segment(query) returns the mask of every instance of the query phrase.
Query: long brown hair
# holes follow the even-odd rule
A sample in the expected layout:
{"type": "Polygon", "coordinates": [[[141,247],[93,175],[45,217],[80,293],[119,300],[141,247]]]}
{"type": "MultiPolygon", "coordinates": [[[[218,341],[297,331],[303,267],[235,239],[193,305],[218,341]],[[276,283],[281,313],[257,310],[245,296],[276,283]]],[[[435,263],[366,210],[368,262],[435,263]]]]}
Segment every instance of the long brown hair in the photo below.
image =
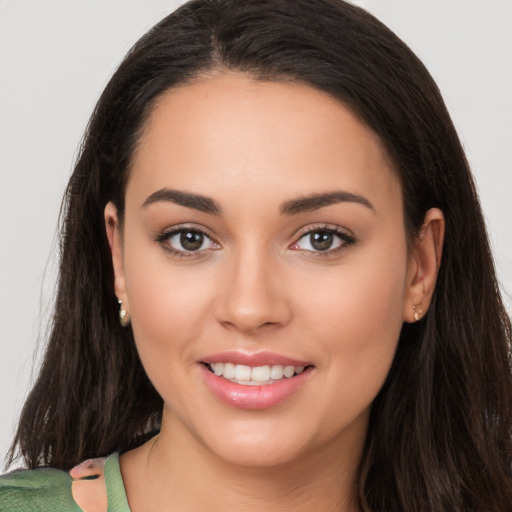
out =
{"type": "Polygon", "coordinates": [[[60,278],[51,334],[39,377],[26,401],[10,456],[11,463],[18,451],[31,469],[40,465],[68,468],[86,458],[126,450],[141,443],[144,436],[159,425],[162,402],[146,375],[137,354],[131,330],[119,327],[110,253],[104,229],[103,208],[112,199],[122,218],[125,185],[141,129],[156,99],[165,90],[192,81],[200,75],[224,69],[247,73],[257,79],[298,81],[328,93],[346,105],[381,137],[402,184],[407,235],[413,240],[429,207],[439,207],[446,217],[446,239],[437,285],[429,312],[420,322],[403,326],[395,359],[386,383],[373,404],[366,444],[359,470],[359,504],[364,511],[415,511],[447,512],[512,510],[512,382],[510,362],[511,326],[500,297],[483,218],[468,163],[440,93],[425,67],[400,39],[366,11],[338,0],[193,0],[180,8],[149,31],[131,50],[104,91],[93,114],[65,198],[62,219],[60,278]]]}

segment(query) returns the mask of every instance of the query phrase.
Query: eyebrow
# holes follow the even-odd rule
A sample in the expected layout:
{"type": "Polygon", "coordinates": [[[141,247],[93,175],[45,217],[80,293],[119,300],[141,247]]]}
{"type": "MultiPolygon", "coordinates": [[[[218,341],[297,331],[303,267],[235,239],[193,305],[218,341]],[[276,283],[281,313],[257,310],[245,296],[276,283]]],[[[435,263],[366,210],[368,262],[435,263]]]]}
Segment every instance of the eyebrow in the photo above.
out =
{"type": "Polygon", "coordinates": [[[153,193],[147,198],[143,204],[143,207],[145,207],[158,202],[171,202],[178,205],[194,209],[207,213],[215,215],[219,215],[222,211],[217,202],[210,198],[197,194],[164,188],[153,193]]]}
{"type": "MultiPolygon", "coordinates": [[[[360,204],[375,212],[374,208],[370,201],[364,197],[359,195],[344,191],[335,191],[323,193],[313,194],[284,202],[280,208],[281,215],[293,215],[313,211],[334,204],[344,202],[351,202],[360,204]]],[[[219,204],[209,197],[197,194],[164,188],[151,194],[143,203],[143,207],[159,202],[169,202],[215,215],[220,215],[222,210],[219,204]]]]}
{"type": "Polygon", "coordinates": [[[375,208],[369,200],[362,196],[345,191],[335,191],[331,192],[314,194],[287,201],[281,205],[280,211],[282,215],[295,215],[301,213],[313,211],[323,207],[338,203],[348,202],[360,204],[375,212],[375,208]]]}

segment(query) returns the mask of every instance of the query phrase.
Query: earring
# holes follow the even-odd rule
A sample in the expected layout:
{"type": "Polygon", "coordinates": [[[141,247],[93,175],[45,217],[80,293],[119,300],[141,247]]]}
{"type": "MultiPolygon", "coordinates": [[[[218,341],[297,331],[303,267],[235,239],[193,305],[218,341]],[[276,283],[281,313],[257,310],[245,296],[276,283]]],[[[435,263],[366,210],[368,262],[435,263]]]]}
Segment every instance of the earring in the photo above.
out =
{"type": "Polygon", "coordinates": [[[128,311],[122,306],[122,301],[118,299],[119,307],[119,321],[121,326],[123,327],[127,327],[130,323],[130,319],[128,311]]]}
{"type": "Polygon", "coordinates": [[[418,321],[420,320],[423,314],[423,309],[418,305],[413,305],[414,315],[415,320],[418,321]]]}

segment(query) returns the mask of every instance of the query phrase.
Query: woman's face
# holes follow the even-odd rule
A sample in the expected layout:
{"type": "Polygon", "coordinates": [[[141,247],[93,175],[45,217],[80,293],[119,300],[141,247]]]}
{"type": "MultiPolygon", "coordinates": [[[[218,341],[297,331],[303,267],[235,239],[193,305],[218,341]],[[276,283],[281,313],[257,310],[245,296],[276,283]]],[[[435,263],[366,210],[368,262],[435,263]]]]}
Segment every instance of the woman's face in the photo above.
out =
{"type": "Polygon", "coordinates": [[[406,310],[413,263],[407,251],[400,186],[378,137],[335,99],[304,85],[256,81],[239,74],[223,74],[166,92],[157,103],[145,127],[127,185],[125,221],[121,238],[112,204],[107,207],[116,276],[116,291],[129,313],[140,357],[147,373],[165,403],[162,435],[172,433],[226,460],[242,464],[272,465],[295,460],[326,447],[359,453],[366,434],[370,405],[382,386],[392,362],[406,310]]]}

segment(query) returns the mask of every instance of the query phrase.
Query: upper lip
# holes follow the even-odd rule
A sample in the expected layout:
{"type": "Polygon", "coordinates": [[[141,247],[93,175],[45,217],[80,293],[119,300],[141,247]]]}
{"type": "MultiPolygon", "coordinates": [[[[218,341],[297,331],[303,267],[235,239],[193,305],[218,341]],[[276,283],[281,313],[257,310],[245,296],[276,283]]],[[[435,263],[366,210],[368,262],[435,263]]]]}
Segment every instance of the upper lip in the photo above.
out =
{"type": "Polygon", "coordinates": [[[308,362],[295,359],[275,353],[267,351],[262,351],[253,353],[249,353],[238,351],[226,351],[209,355],[202,359],[201,362],[206,363],[228,363],[244,365],[252,367],[270,365],[268,366],[276,365],[300,367],[304,367],[312,364],[308,362]]]}

